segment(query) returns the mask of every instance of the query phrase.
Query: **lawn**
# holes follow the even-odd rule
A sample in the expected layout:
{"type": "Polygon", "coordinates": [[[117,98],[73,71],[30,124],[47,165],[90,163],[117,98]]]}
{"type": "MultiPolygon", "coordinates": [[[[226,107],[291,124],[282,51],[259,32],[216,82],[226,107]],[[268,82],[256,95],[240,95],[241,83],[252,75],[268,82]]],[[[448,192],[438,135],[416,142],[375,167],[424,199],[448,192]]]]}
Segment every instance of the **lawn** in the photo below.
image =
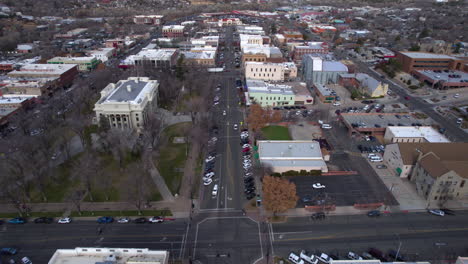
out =
{"type": "Polygon", "coordinates": [[[158,158],[155,162],[170,191],[174,194],[179,193],[182,177],[183,179],[183,171],[187,157],[188,149],[188,143],[178,144],[174,144],[173,141],[174,137],[184,137],[191,126],[191,123],[180,123],[166,128],[162,133],[160,153],[158,158]]]}
{"type": "Polygon", "coordinates": [[[291,140],[291,138],[289,134],[288,128],[283,126],[267,126],[263,128],[262,127],[262,132],[266,139],[271,140],[291,140]]]}

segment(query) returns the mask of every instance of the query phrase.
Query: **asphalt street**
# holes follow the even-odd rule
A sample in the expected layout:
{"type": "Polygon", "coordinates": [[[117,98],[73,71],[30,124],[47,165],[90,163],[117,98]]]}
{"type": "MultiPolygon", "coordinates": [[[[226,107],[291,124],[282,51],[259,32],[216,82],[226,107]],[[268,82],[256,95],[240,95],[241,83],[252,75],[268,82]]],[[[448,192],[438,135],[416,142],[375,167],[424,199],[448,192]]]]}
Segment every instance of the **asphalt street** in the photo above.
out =
{"type": "Polygon", "coordinates": [[[322,252],[336,255],[342,259],[350,251],[360,254],[366,251],[371,247],[377,248],[386,253],[391,249],[396,250],[401,245],[400,252],[410,261],[435,260],[453,260],[458,256],[463,256],[467,254],[467,246],[468,228],[466,224],[468,217],[468,212],[457,212],[457,216],[436,216],[426,213],[396,214],[383,215],[377,218],[370,218],[364,215],[342,216],[328,217],[324,220],[312,220],[308,218],[290,218],[287,223],[275,224],[271,226],[274,250],[274,254],[285,257],[292,251],[298,252],[303,249],[313,253],[318,253],[322,252]]]}
{"type": "Polygon", "coordinates": [[[224,58],[217,61],[224,61],[227,71],[220,73],[210,73],[215,76],[216,80],[221,86],[221,91],[218,93],[220,98],[219,104],[212,108],[213,114],[215,118],[216,125],[219,129],[218,139],[215,147],[217,154],[215,168],[215,175],[213,184],[206,186],[201,186],[200,207],[201,211],[225,211],[234,210],[239,211],[242,207],[244,200],[243,189],[240,139],[239,135],[240,127],[240,122],[243,121],[243,114],[239,106],[239,100],[235,83],[235,79],[241,76],[234,66],[234,51],[231,45],[232,41],[232,28],[226,28],[226,50],[219,53],[224,53],[224,58]],[[217,195],[212,195],[212,191],[215,184],[217,184],[219,189],[217,195]],[[234,130],[234,124],[238,124],[238,129],[234,130]],[[226,114],[223,114],[224,110],[226,114]]]}
{"type": "Polygon", "coordinates": [[[107,224],[99,224],[95,221],[75,221],[69,224],[39,224],[29,223],[21,225],[6,224],[0,225],[0,248],[5,247],[15,247],[20,249],[16,259],[26,256],[30,257],[35,263],[47,263],[55,250],[61,248],[68,249],[72,249],[76,247],[113,247],[146,248],[166,250],[171,252],[172,257],[179,258],[186,234],[186,219],[176,219],[178,220],[168,222],[151,224],[138,224],[134,223],[122,224],[115,223],[107,224]]]}

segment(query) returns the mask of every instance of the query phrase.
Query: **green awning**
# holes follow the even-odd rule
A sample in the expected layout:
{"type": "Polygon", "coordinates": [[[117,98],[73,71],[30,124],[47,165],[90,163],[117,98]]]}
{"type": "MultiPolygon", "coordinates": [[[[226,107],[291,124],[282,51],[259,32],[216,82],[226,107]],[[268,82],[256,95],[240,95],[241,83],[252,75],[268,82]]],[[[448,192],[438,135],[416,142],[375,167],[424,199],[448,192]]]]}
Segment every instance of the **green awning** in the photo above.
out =
{"type": "Polygon", "coordinates": [[[402,169],[400,168],[396,168],[396,171],[399,176],[402,172],[402,169]]]}

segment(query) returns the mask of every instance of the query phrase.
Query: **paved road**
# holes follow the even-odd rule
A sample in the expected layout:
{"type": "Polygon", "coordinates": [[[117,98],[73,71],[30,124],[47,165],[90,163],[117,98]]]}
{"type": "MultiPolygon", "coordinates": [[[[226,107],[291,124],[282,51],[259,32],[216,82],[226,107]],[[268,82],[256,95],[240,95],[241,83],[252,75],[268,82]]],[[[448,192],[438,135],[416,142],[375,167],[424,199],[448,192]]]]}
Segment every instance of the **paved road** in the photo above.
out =
{"type": "Polygon", "coordinates": [[[232,38],[232,28],[227,28],[226,39],[226,46],[230,49],[224,51],[224,61],[229,72],[216,73],[217,82],[221,84],[221,90],[219,94],[220,99],[220,103],[212,109],[216,124],[219,128],[218,140],[216,144],[216,149],[217,153],[215,171],[216,174],[214,183],[207,187],[202,186],[201,204],[200,208],[203,210],[217,211],[221,210],[223,211],[234,210],[239,211],[242,207],[244,199],[242,192],[242,181],[240,155],[241,151],[240,146],[239,129],[234,131],[234,124],[240,125],[240,123],[243,119],[243,115],[238,105],[239,101],[235,84],[235,79],[239,77],[238,73],[233,66],[234,54],[231,46],[232,38]],[[211,194],[214,184],[218,184],[219,191],[215,197],[211,194]],[[224,110],[227,115],[222,115],[224,110]]]}
{"type": "Polygon", "coordinates": [[[186,232],[186,219],[179,219],[172,222],[167,222],[159,224],[137,224],[133,223],[125,224],[99,224],[94,221],[78,221],[62,225],[54,223],[52,224],[39,224],[29,223],[22,225],[3,224],[0,228],[0,247],[16,247],[20,249],[18,257],[28,256],[32,259],[34,263],[47,263],[50,258],[57,249],[62,248],[69,249],[77,247],[115,247],[146,248],[166,250],[170,251],[173,257],[178,258],[180,254],[186,232]],[[97,232],[100,226],[102,229],[102,233],[97,232]]]}
{"type": "Polygon", "coordinates": [[[346,255],[349,250],[359,254],[365,251],[370,247],[374,247],[386,252],[391,249],[396,250],[401,243],[401,252],[411,260],[428,260],[453,259],[457,256],[466,255],[467,251],[466,237],[468,236],[468,228],[466,224],[468,217],[468,212],[458,212],[456,216],[449,216],[441,217],[430,215],[426,213],[397,214],[381,216],[380,218],[369,218],[363,215],[330,217],[321,221],[313,221],[308,218],[291,218],[286,224],[272,224],[272,232],[274,251],[276,255],[285,256],[292,251],[298,251],[302,249],[317,253],[322,252],[342,256],[346,255]]]}

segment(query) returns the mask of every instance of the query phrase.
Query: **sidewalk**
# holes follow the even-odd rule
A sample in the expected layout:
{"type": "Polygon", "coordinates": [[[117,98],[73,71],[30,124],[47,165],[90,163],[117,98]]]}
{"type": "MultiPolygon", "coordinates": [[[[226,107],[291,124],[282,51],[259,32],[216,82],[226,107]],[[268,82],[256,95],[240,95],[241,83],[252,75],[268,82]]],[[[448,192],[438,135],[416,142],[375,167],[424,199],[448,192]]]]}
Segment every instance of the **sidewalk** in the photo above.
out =
{"type": "MultiPolygon", "coordinates": [[[[185,199],[176,199],[171,202],[162,201],[156,202],[151,202],[149,207],[144,208],[141,210],[155,210],[170,209],[175,218],[186,217],[189,215],[187,208],[188,201],[185,199]]],[[[126,202],[98,202],[100,203],[83,202],[81,205],[81,211],[137,211],[136,207],[132,203],[126,202]]],[[[75,211],[75,207],[71,204],[67,203],[34,203],[28,204],[30,207],[32,212],[65,212],[71,209],[75,211]]],[[[11,204],[0,204],[0,211],[3,213],[16,213],[17,209],[11,204]]]]}

